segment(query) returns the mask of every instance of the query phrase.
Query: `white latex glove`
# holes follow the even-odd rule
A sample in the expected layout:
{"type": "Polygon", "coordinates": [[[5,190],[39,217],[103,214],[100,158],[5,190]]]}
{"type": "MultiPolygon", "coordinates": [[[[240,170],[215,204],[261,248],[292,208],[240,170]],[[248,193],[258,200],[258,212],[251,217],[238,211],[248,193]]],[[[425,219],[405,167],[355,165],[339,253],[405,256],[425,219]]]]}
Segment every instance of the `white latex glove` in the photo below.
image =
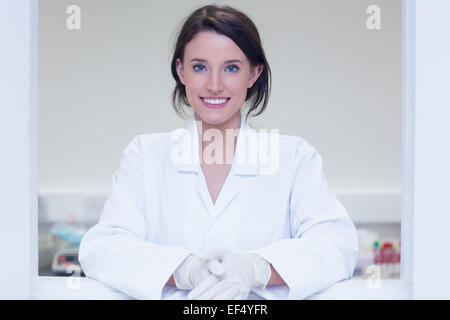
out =
{"type": "Polygon", "coordinates": [[[190,290],[192,289],[202,282],[206,280],[212,285],[218,283],[220,280],[220,278],[209,271],[208,264],[214,270],[218,273],[223,272],[223,269],[221,265],[217,260],[211,259],[208,261],[201,259],[198,254],[190,254],[178,267],[175,271],[173,275],[176,287],[183,290],[190,290]]]}
{"type": "Polygon", "coordinates": [[[225,300],[234,299],[247,299],[249,293],[252,288],[257,287],[264,290],[267,285],[271,275],[271,271],[269,262],[260,256],[252,253],[248,254],[234,253],[224,249],[220,249],[199,257],[203,260],[208,263],[208,269],[212,274],[220,277],[221,281],[214,284],[212,280],[203,281],[192,290],[188,295],[188,299],[197,299],[201,300],[216,299],[221,299],[225,300]],[[221,263],[222,269],[218,263],[209,263],[217,260],[221,263]]]}

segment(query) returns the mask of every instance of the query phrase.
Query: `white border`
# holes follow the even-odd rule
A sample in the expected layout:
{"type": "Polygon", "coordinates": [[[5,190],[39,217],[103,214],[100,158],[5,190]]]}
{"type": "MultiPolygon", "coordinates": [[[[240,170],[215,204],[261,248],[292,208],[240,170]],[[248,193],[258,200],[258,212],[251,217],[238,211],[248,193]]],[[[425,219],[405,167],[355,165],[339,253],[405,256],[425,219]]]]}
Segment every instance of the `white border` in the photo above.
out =
{"type": "Polygon", "coordinates": [[[449,75],[450,71],[450,44],[448,37],[450,30],[450,23],[448,16],[450,9],[450,0],[435,0],[433,1],[417,1],[415,11],[415,71],[416,75],[415,79],[414,134],[414,200],[413,259],[412,263],[414,267],[412,277],[414,299],[450,299],[450,256],[448,246],[448,238],[450,222],[449,196],[450,186],[450,127],[449,123],[450,115],[449,75]]]}
{"type": "Polygon", "coordinates": [[[39,0],[30,0],[31,12],[31,16],[30,16],[33,33],[33,42],[31,52],[31,59],[34,60],[31,77],[33,80],[33,95],[34,99],[30,103],[30,174],[30,184],[29,188],[30,192],[30,197],[29,201],[30,205],[30,232],[31,282],[32,291],[34,281],[38,276],[38,200],[38,143],[38,117],[39,113],[38,96],[38,81],[39,41],[38,37],[39,25],[39,0]]]}
{"type": "Polygon", "coordinates": [[[33,211],[30,190],[30,185],[34,183],[29,174],[32,170],[36,171],[35,167],[30,165],[30,140],[32,133],[32,127],[35,120],[33,112],[36,108],[37,79],[36,64],[37,43],[36,38],[37,30],[36,26],[37,8],[32,0],[20,0],[16,1],[0,1],[0,111],[0,147],[2,151],[0,159],[0,213],[1,217],[0,230],[0,250],[1,254],[0,273],[0,299],[25,299],[30,297],[31,266],[30,261],[30,211],[33,211]]]}
{"type": "Polygon", "coordinates": [[[402,0],[402,13],[403,18],[402,25],[402,196],[401,242],[401,280],[408,286],[412,288],[412,276],[413,262],[412,258],[413,246],[414,200],[414,150],[415,142],[414,138],[415,134],[415,43],[415,12],[416,4],[415,0],[402,0]]]}
{"type": "MultiPolygon", "coordinates": [[[[127,300],[132,298],[126,295],[108,287],[100,282],[87,278],[47,277],[42,277],[38,280],[36,279],[33,284],[32,299],[79,300],[91,299],[94,300],[127,300]]],[[[404,300],[411,299],[411,286],[405,284],[400,280],[382,280],[377,283],[370,283],[366,280],[353,280],[342,281],[322,291],[307,298],[309,300],[382,300],[391,299],[404,300]]]]}

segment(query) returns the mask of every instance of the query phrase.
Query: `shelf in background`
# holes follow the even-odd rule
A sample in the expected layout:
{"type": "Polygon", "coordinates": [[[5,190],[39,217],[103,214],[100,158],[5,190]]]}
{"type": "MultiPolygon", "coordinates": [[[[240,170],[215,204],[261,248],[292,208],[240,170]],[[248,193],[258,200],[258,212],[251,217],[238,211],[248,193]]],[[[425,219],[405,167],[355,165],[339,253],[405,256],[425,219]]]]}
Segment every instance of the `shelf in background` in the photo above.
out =
{"type": "Polygon", "coordinates": [[[356,224],[371,224],[380,223],[399,224],[401,221],[402,205],[401,207],[402,200],[402,196],[401,192],[386,192],[348,193],[337,193],[335,194],[347,210],[352,220],[356,224]]]}
{"type": "MultiPolygon", "coordinates": [[[[91,224],[96,223],[103,207],[103,203],[107,196],[107,192],[102,192],[51,190],[39,190],[39,224],[67,221],[70,215],[75,215],[78,220],[91,224]]],[[[399,224],[401,221],[401,208],[402,196],[401,192],[336,192],[335,194],[347,210],[352,220],[356,224],[375,224],[380,223],[399,224]]]]}

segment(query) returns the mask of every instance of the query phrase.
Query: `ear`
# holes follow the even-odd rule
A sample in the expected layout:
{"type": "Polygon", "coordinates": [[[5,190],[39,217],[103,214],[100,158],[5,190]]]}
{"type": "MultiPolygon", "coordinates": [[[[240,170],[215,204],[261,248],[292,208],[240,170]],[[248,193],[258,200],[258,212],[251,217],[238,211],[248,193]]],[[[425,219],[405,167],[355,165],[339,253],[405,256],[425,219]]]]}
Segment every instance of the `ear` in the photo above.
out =
{"type": "Polygon", "coordinates": [[[176,61],[176,70],[179,78],[181,82],[185,85],[184,75],[183,64],[179,58],[177,58],[176,61]]]}
{"type": "Polygon", "coordinates": [[[249,81],[248,88],[251,88],[257,80],[262,72],[264,67],[262,64],[260,64],[256,66],[251,68],[250,73],[250,77],[249,81]]]}

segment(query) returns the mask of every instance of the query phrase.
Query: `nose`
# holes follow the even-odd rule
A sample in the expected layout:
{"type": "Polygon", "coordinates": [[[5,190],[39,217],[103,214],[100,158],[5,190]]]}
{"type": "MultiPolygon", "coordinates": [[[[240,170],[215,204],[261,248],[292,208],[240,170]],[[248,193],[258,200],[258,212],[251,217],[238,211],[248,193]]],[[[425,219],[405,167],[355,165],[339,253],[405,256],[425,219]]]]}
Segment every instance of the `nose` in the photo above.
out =
{"type": "Polygon", "coordinates": [[[223,90],[223,83],[221,77],[220,72],[211,72],[211,73],[208,79],[207,86],[207,90],[211,91],[212,92],[219,92],[223,90]]]}

